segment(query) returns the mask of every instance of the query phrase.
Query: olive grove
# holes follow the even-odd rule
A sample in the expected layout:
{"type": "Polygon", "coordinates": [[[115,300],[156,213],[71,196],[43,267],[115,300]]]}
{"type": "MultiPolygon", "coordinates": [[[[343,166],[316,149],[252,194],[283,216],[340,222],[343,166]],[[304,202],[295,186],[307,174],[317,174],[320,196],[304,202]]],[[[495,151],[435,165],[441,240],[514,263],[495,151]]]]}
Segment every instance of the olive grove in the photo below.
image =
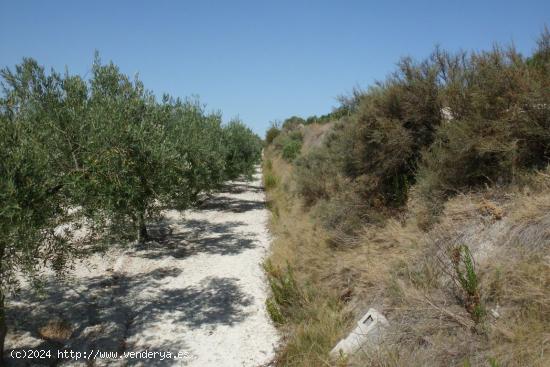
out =
{"type": "Polygon", "coordinates": [[[238,120],[223,126],[220,113],[208,113],[198,101],[175,99],[166,95],[159,100],[136,78],[125,76],[114,63],[104,64],[96,56],[90,78],[52,71],[48,72],[33,59],[25,59],[13,69],[0,70],[1,91],[0,96],[0,235],[0,354],[6,332],[5,312],[6,297],[17,291],[21,277],[33,278],[46,266],[63,273],[70,259],[84,254],[89,245],[113,238],[144,241],[148,238],[147,223],[157,218],[163,208],[185,209],[195,204],[203,193],[215,190],[226,180],[250,174],[260,159],[262,141],[238,120]],[[83,226],[87,230],[77,240],[70,234],[83,226]]]}

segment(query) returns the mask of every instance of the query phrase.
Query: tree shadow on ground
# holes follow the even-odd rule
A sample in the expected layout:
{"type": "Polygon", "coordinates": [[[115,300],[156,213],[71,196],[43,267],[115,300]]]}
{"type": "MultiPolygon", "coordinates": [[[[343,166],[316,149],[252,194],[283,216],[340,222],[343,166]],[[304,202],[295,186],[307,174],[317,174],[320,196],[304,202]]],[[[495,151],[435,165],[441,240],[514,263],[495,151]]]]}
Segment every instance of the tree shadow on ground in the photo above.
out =
{"type": "Polygon", "coordinates": [[[260,193],[264,192],[264,188],[262,186],[256,185],[248,184],[244,182],[239,182],[237,183],[229,184],[221,186],[220,192],[225,193],[236,194],[240,194],[246,192],[260,193]]]}
{"type": "Polygon", "coordinates": [[[246,200],[233,197],[229,196],[219,195],[209,199],[200,205],[199,208],[202,210],[213,210],[222,212],[241,213],[247,212],[247,211],[263,209],[265,208],[265,202],[256,200],[246,200]]]}
{"type": "Polygon", "coordinates": [[[139,310],[134,323],[138,325],[144,325],[159,320],[168,314],[172,315],[174,321],[185,325],[192,329],[200,328],[204,325],[232,325],[243,321],[249,314],[242,309],[252,304],[252,298],[241,291],[237,278],[221,277],[207,277],[196,286],[190,286],[180,289],[168,289],[158,291],[153,297],[153,301],[145,300],[136,300],[136,306],[139,310]]]}
{"type": "Polygon", "coordinates": [[[235,255],[249,249],[255,248],[257,244],[253,235],[238,231],[239,227],[244,226],[244,222],[234,221],[219,223],[215,223],[205,220],[189,220],[185,222],[186,228],[182,231],[175,233],[168,223],[162,222],[149,227],[151,241],[137,245],[131,255],[144,258],[155,259],[166,257],[172,257],[178,259],[184,258],[201,253],[225,255],[235,255]]]}
{"type": "MultiPolygon", "coordinates": [[[[150,272],[127,276],[115,274],[82,278],[75,282],[62,281],[52,276],[45,280],[40,291],[30,288],[24,289],[8,308],[8,322],[10,334],[24,336],[17,343],[16,352],[31,350],[50,350],[51,358],[41,359],[21,359],[7,358],[6,366],[56,365],[66,360],[58,357],[58,351],[70,350],[83,353],[93,350],[124,352],[142,350],[146,348],[174,352],[183,351],[193,354],[178,335],[184,336],[186,330],[209,326],[214,328],[220,325],[231,325],[244,321],[249,314],[246,309],[252,302],[252,298],[241,291],[237,278],[212,277],[203,279],[198,285],[181,288],[162,288],[164,284],[172,278],[180,276],[181,270],[174,268],[161,268],[150,272]],[[39,333],[39,329],[53,319],[59,319],[71,326],[72,333],[68,340],[62,341],[47,340],[39,333]],[[149,339],[142,333],[152,328],[167,317],[172,320],[174,331],[166,336],[161,334],[149,339]],[[135,346],[127,338],[140,333],[140,344],[135,346]]],[[[186,361],[164,360],[146,360],[144,365],[168,365],[175,363],[180,365],[186,361]]],[[[14,340],[6,346],[8,358],[11,350],[14,340]]],[[[137,363],[141,360],[127,360],[128,366],[137,363]]]]}
{"type": "MultiPolygon", "coordinates": [[[[10,337],[19,335],[19,339],[11,338],[6,346],[6,356],[10,355],[10,346],[16,346],[15,352],[49,350],[52,358],[41,359],[21,359],[7,358],[6,366],[55,366],[67,360],[58,357],[58,351],[70,350],[83,353],[94,350],[123,352],[150,346],[150,350],[161,347],[163,351],[184,351],[190,353],[182,339],[186,330],[208,326],[214,328],[220,325],[232,325],[244,321],[249,315],[247,308],[254,300],[242,291],[236,278],[222,277],[208,277],[197,285],[183,288],[162,288],[169,278],[179,277],[183,271],[173,266],[133,275],[111,273],[63,281],[53,276],[44,277],[41,290],[30,287],[24,288],[18,297],[9,303],[7,319],[10,337]],[[38,331],[54,318],[70,324],[70,336],[64,340],[53,340],[38,331]],[[174,332],[165,335],[158,333],[148,339],[146,331],[151,330],[167,316],[173,321],[174,332]],[[140,334],[140,346],[133,345],[128,341],[136,334],[140,334]]],[[[234,255],[257,246],[253,236],[238,229],[247,225],[243,222],[231,221],[216,223],[206,220],[189,220],[185,222],[185,229],[174,232],[169,219],[149,227],[153,240],[129,250],[128,255],[154,259],[165,257],[183,258],[200,253],[227,255],[234,255]]],[[[210,198],[202,205],[202,209],[233,213],[243,213],[251,210],[264,209],[264,201],[244,200],[223,195],[210,198]]],[[[126,365],[138,364],[156,366],[176,364],[180,365],[186,361],[164,361],[156,360],[127,360],[126,365]]],[[[261,187],[240,183],[226,188],[226,193],[239,193],[247,191],[263,191],[261,187]]],[[[110,363],[93,363],[98,366],[110,363]]]]}

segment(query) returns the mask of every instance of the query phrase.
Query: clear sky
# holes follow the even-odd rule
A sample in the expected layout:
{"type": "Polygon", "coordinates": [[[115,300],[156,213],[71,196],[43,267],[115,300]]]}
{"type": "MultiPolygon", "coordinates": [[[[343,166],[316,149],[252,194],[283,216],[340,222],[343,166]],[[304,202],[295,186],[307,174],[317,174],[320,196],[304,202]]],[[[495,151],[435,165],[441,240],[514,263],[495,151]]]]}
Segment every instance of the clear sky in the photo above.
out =
{"type": "Polygon", "coordinates": [[[196,95],[212,109],[221,109],[225,120],[238,116],[262,136],[271,120],[281,120],[292,115],[306,116],[327,113],[337,104],[335,97],[350,92],[355,85],[365,87],[387,76],[401,56],[426,57],[437,43],[449,50],[477,50],[490,48],[494,42],[513,43],[524,55],[531,52],[545,23],[550,27],[550,0],[450,1],[299,1],[274,0],[270,1],[139,1],[105,0],[83,1],[73,0],[55,1],[0,0],[0,67],[13,66],[26,56],[34,57],[43,65],[63,71],[66,65],[72,73],[86,75],[90,70],[95,49],[100,52],[103,61],[113,60],[125,74],[138,74],[146,86],[160,96],[164,92],[181,97],[196,95]]]}

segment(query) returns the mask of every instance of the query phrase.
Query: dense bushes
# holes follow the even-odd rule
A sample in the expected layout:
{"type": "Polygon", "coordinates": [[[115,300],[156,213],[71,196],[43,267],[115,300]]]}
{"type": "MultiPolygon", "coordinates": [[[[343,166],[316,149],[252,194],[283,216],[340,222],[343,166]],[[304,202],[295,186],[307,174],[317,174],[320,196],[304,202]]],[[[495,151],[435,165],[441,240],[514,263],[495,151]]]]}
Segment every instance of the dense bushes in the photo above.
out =
{"type": "Polygon", "coordinates": [[[296,160],[295,165],[295,177],[297,189],[304,201],[306,205],[311,206],[319,199],[328,199],[334,192],[333,184],[334,180],[330,177],[330,173],[335,173],[329,157],[326,150],[317,150],[296,160]]]}
{"type": "Polygon", "coordinates": [[[70,232],[85,222],[89,239],[114,235],[128,239],[147,239],[146,222],[167,206],[184,209],[194,204],[200,193],[218,188],[223,181],[252,173],[260,158],[262,141],[237,120],[223,127],[220,114],[208,114],[198,102],[175,100],[165,95],[160,103],[138,79],[131,80],[112,63],[104,65],[96,57],[90,80],[68,74],[62,75],[52,71],[49,75],[33,59],[26,59],[13,70],[5,69],[0,72],[4,89],[0,101],[0,196],[2,203],[0,210],[0,226],[3,232],[0,242],[0,343],[3,339],[3,303],[7,292],[17,288],[16,273],[33,274],[39,266],[50,265],[61,271],[67,258],[83,248],[75,243],[70,232]]]}
{"type": "MultiPolygon", "coordinates": [[[[417,63],[406,57],[399,63],[397,71],[386,80],[361,93],[355,93],[342,109],[348,111],[325,140],[323,146],[311,149],[308,154],[295,161],[295,180],[297,189],[308,206],[314,205],[318,200],[333,200],[345,181],[347,191],[354,194],[362,209],[356,214],[366,219],[381,208],[401,208],[407,201],[411,186],[436,211],[450,194],[487,184],[504,184],[510,182],[525,170],[541,168],[548,164],[550,157],[550,50],[550,33],[545,30],[532,57],[526,58],[513,49],[496,47],[487,52],[450,54],[438,48],[428,59],[417,63]]],[[[275,148],[282,149],[280,144],[290,137],[291,132],[284,132],[274,143],[275,148]]]]}
{"type": "Polygon", "coordinates": [[[550,58],[541,57],[547,53],[544,48],[550,35],[545,31],[535,53],[536,63],[532,63],[512,49],[495,48],[491,51],[477,54],[450,56],[446,54],[440,55],[440,63],[448,76],[443,93],[444,98],[452,114],[451,118],[437,130],[434,143],[424,151],[418,174],[419,180],[418,191],[427,202],[441,203],[444,198],[450,194],[484,184],[504,184],[512,181],[525,170],[542,168],[548,164],[550,157],[550,95],[549,91],[550,79],[549,68],[550,58]]]}
{"type": "Polygon", "coordinates": [[[344,175],[357,182],[361,183],[358,188],[365,200],[372,202],[376,201],[388,206],[400,206],[406,201],[408,187],[413,182],[416,163],[423,148],[432,143],[434,133],[441,121],[438,76],[438,72],[434,64],[427,61],[416,65],[409,59],[404,59],[399,65],[399,69],[387,81],[372,88],[361,98],[356,111],[351,117],[346,133],[353,140],[353,144],[349,145],[350,138],[339,140],[353,148],[346,159],[344,175]]]}

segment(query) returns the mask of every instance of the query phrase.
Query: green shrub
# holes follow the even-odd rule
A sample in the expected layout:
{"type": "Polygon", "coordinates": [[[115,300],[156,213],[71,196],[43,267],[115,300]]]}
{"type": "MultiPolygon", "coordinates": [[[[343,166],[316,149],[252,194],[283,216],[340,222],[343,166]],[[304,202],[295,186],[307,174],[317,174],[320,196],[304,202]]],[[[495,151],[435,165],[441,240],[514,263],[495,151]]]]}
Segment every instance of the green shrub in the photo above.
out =
{"type": "Polygon", "coordinates": [[[511,132],[506,125],[498,121],[476,120],[453,121],[442,126],[438,130],[435,142],[430,148],[424,152],[422,163],[418,172],[418,191],[427,202],[441,200],[450,195],[460,191],[485,184],[503,183],[510,182],[514,174],[517,150],[516,141],[510,136],[511,132]]]}
{"type": "Polygon", "coordinates": [[[399,64],[398,70],[387,81],[372,88],[360,99],[350,127],[354,132],[350,135],[355,137],[353,144],[348,144],[350,151],[345,168],[345,174],[356,181],[360,181],[364,198],[369,201],[380,200],[387,206],[401,206],[406,202],[409,185],[414,184],[416,165],[422,150],[433,142],[435,128],[441,124],[441,89],[437,81],[440,73],[436,64],[432,62],[414,63],[411,59],[405,58],[399,64]]]}
{"type": "Polygon", "coordinates": [[[282,151],[284,147],[292,142],[296,142],[301,143],[303,140],[303,134],[301,130],[292,130],[284,129],[286,130],[281,130],[279,134],[273,139],[272,144],[276,150],[282,151]]]}
{"type": "Polygon", "coordinates": [[[294,173],[293,177],[296,184],[297,191],[301,196],[307,206],[311,206],[321,199],[328,199],[334,192],[338,190],[338,170],[332,159],[329,151],[323,147],[318,149],[314,149],[307,154],[296,159],[294,173]]]}
{"type": "Polygon", "coordinates": [[[288,139],[295,141],[302,142],[303,140],[303,134],[301,130],[292,130],[294,131],[289,131],[287,134],[288,139]]]}
{"type": "Polygon", "coordinates": [[[302,145],[301,141],[296,140],[292,139],[288,139],[284,144],[282,150],[282,156],[286,161],[290,162],[292,161],[299,155],[302,145]]]}

